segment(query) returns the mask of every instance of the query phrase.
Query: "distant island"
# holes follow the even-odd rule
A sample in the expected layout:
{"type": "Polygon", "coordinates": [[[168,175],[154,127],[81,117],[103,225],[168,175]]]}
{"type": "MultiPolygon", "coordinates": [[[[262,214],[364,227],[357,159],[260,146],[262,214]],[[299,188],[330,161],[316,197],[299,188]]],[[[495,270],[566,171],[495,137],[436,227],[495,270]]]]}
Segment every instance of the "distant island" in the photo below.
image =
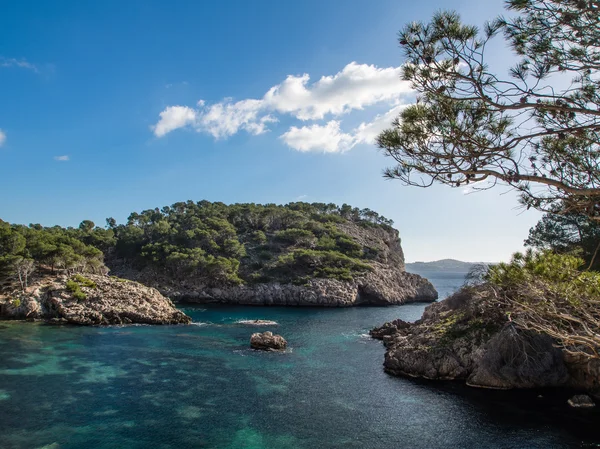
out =
{"type": "Polygon", "coordinates": [[[490,265],[489,263],[479,262],[466,262],[453,259],[442,259],[442,260],[427,262],[422,262],[406,263],[406,271],[411,272],[468,272],[476,265],[490,265]]]}

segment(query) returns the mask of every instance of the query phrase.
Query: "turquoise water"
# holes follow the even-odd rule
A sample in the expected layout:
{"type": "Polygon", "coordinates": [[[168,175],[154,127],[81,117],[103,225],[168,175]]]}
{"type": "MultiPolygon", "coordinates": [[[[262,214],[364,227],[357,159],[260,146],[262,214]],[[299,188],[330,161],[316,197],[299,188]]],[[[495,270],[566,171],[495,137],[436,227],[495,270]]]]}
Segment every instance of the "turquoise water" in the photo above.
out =
{"type": "MultiPolygon", "coordinates": [[[[311,448],[550,448],[597,447],[600,437],[597,427],[600,417],[597,412],[570,410],[561,395],[542,392],[513,393],[471,389],[456,383],[440,383],[390,377],[382,372],[383,346],[365,335],[370,328],[393,318],[418,319],[425,305],[415,304],[396,307],[335,309],[217,306],[185,307],[195,324],[187,326],[70,327],[25,323],[0,323],[0,449],[49,447],[56,448],[311,448]],[[260,328],[283,334],[292,349],[282,354],[248,350],[249,336],[259,328],[235,324],[240,319],[260,319],[276,320],[280,325],[260,328]]],[[[431,277],[443,295],[453,289],[460,280],[443,275],[431,277]]]]}

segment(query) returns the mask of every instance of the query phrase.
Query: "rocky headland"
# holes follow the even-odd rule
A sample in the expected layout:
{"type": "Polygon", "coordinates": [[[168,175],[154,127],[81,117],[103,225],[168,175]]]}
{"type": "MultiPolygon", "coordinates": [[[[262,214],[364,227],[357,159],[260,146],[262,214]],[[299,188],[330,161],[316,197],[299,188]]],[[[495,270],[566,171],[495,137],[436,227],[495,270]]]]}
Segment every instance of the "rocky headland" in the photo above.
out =
{"type": "Polygon", "coordinates": [[[110,217],[104,229],[85,219],[77,228],[26,226],[0,221],[0,315],[5,318],[42,319],[80,324],[173,323],[187,322],[188,318],[175,309],[172,302],[339,307],[401,304],[413,301],[435,301],[437,292],[428,280],[405,271],[404,257],[398,233],[391,221],[370,210],[320,203],[291,203],[287,205],[232,204],[187,201],[130,215],[126,223],[119,225],[110,217]]]}
{"type": "Polygon", "coordinates": [[[513,322],[505,309],[489,296],[489,291],[482,287],[469,287],[461,290],[444,301],[427,306],[421,319],[413,323],[396,320],[370,331],[372,337],[382,340],[386,348],[384,368],[391,375],[443,380],[460,380],[473,387],[500,389],[564,387],[587,392],[600,398],[600,360],[581,356],[559,348],[554,340],[547,335],[523,329],[513,322]]]}
{"type": "Polygon", "coordinates": [[[133,281],[101,275],[86,274],[70,276],[44,276],[38,279],[24,291],[16,291],[11,294],[0,295],[0,319],[31,320],[41,320],[53,323],[65,323],[81,325],[150,324],[187,324],[191,322],[190,318],[176,308],[171,301],[156,290],[133,281]]]}
{"type": "Polygon", "coordinates": [[[177,303],[223,303],[230,304],[343,307],[366,305],[396,305],[412,302],[431,302],[437,299],[438,293],[429,281],[419,275],[406,272],[403,252],[397,230],[389,226],[380,226],[342,219],[329,223],[305,222],[302,228],[288,228],[266,233],[260,232],[263,239],[259,244],[249,239],[245,243],[245,256],[240,259],[238,272],[241,282],[232,282],[230,277],[208,277],[195,271],[181,271],[174,275],[167,269],[153,264],[138,265],[114,258],[107,262],[113,273],[154,287],[177,303]],[[324,240],[332,249],[326,251],[322,249],[324,240]]]}

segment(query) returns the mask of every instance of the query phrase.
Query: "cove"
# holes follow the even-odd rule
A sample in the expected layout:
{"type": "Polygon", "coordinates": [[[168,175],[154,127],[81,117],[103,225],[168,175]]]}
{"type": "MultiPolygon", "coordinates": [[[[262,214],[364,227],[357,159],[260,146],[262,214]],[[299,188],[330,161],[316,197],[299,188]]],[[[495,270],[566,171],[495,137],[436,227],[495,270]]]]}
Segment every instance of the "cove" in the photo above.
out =
{"type": "MultiPolygon", "coordinates": [[[[0,447],[9,449],[34,448],[199,448],[405,448],[508,447],[560,448],[593,446],[600,442],[596,424],[600,415],[594,411],[570,410],[560,392],[509,392],[471,389],[458,383],[442,383],[390,377],[382,371],[384,346],[366,336],[369,329],[393,318],[417,320],[426,305],[412,304],[392,307],[362,307],[342,309],[223,306],[182,307],[193,319],[193,325],[86,327],[0,322],[0,447]],[[281,354],[249,350],[249,336],[258,330],[280,333],[289,341],[290,350],[281,354]],[[273,320],[279,325],[254,327],[236,322],[256,319],[273,320]]],[[[446,295],[457,281],[442,275],[430,277],[441,295],[446,295]]]]}

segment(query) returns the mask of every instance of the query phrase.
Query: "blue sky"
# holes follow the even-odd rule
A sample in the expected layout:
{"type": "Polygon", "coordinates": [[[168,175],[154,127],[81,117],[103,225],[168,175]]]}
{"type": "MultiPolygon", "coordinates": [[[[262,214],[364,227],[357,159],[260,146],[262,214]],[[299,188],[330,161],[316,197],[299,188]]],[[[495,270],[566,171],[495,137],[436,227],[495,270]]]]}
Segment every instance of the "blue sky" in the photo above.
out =
{"type": "MultiPolygon", "coordinates": [[[[14,223],[75,226],[84,218],[102,225],[110,215],[122,223],[131,212],[191,199],[227,202],[284,203],[296,200],[343,203],[372,209],[396,221],[408,261],[453,258],[477,261],[505,260],[517,249],[540,214],[518,210],[514,193],[502,188],[477,194],[441,186],[428,189],[405,187],[398,181],[384,181],[380,175],[387,161],[372,145],[373,136],[404,106],[415,99],[410,90],[397,76],[403,59],[395,38],[402,25],[413,20],[427,20],[438,9],[457,9],[466,21],[478,24],[502,11],[501,0],[406,2],[382,0],[224,1],[5,2],[0,20],[0,218],[14,223]]],[[[508,57],[500,42],[494,58],[498,64],[508,57]]]]}

